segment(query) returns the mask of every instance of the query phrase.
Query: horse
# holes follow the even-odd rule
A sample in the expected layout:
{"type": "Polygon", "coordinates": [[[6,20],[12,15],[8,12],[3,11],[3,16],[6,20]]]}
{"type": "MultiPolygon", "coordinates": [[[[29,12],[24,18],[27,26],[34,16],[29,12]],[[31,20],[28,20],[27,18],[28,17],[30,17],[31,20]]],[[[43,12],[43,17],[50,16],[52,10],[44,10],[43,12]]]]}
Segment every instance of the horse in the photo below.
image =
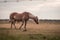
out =
{"type": "Polygon", "coordinates": [[[30,19],[34,20],[36,24],[39,24],[38,19],[38,18],[39,17],[35,16],[29,12],[25,12],[21,13],[13,12],[13,14],[12,12],[10,16],[11,26],[12,29],[12,23],[15,27],[16,29],[15,23],[18,22],[22,22],[21,26],[19,28],[20,30],[24,23],[25,23],[24,27],[24,31],[28,30],[26,28],[27,21],[30,19]]]}

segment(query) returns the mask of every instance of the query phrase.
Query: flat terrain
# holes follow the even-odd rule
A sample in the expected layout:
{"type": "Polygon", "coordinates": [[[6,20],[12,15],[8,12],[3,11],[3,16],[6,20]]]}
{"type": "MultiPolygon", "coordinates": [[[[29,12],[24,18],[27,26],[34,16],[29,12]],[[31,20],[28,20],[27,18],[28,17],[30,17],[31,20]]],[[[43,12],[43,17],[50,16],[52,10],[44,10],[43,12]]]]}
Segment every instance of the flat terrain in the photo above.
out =
{"type": "MultiPolygon", "coordinates": [[[[27,30],[28,31],[24,32],[21,31],[24,29],[24,24],[23,26],[20,31],[19,29],[19,25],[20,27],[21,23],[16,23],[16,25],[17,29],[14,28],[14,25],[12,29],[11,29],[10,25],[11,27],[10,23],[4,23],[0,24],[0,30],[2,28],[10,29],[11,31],[14,30],[15,32],[18,31],[23,33],[18,33],[21,34],[31,34],[29,33],[36,34],[41,34],[39,33],[48,34],[53,33],[54,34],[58,34],[56,33],[60,34],[60,23],[54,22],[56,23],[50,22],[51,23],[44,22],[38,23],[40,24],[36,24],[33,22],[28,22],[26,28],[27,26],[27,30]]],[[[3,29],[3,30],[4,30],[5,29],[3,29]]]]}
{"type": "MultiPolygon", "coordinates": [[[[20,27],[21,23],[16,23],[16,25],[17,29],[13,28],[15,27],[13,26],[12,30],[10,26],[11,26],[10,23],[0,23],[0,34],[3,33],[10,35],[17,35],[24,34],[26,37],[27,34],[38,34],[48,36],[60,36],[60,22],[39,22],[39,24],[37,24],[32,21],[33,22],[28,22],[26,28],[27,26],[27,31],[23,31],[24,27],[24,25],[21,29],[20,31],[19,29],[19,25],[20,27]]],[[[30,35],[30,36],[31,36],[32,35],[30,35]]]]}

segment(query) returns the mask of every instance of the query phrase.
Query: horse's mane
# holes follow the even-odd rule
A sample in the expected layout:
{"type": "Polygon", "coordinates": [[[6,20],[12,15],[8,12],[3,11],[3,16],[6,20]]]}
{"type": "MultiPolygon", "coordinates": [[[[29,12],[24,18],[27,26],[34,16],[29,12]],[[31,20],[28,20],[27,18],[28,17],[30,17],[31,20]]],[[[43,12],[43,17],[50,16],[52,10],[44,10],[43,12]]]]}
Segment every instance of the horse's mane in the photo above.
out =
{"type": "Polygon", "coordinates": [[[35,17],[32,13],[28,12],[22,12],[28,14],[30,18],[31,17],[35,17]]]}

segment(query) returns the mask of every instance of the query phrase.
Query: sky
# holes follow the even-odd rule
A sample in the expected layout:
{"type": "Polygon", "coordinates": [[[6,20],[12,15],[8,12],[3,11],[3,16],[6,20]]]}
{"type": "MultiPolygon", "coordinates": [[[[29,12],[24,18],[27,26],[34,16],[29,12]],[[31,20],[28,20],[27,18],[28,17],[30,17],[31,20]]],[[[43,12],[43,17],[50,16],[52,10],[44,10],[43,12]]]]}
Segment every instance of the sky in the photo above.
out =
{"type": "Polygon", "coordinates": [[[39,19],[50,19],[55,20],[53,19],[58,20],[60,20],[60,1],[59,0],[57,1],[26,1],[14,2],[9,2],[3,3],[5,2],[0,2],[0,19],[9,19],[9,17],[10,13],[15,12],[21,13],[22,12],[26,11],[32,13],[34,15],[39,17],[39,19]]]}

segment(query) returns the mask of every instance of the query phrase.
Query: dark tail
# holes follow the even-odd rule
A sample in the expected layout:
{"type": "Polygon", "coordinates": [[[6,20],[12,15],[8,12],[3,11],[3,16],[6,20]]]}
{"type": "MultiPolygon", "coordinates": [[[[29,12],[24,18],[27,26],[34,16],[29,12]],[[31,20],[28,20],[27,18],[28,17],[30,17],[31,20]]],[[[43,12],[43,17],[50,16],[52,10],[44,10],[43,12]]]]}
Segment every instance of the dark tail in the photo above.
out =
{"type": "Polygon", "coordinates": [[[7,21],[10,23],[11,21],[12,20],[7,21]]]}

